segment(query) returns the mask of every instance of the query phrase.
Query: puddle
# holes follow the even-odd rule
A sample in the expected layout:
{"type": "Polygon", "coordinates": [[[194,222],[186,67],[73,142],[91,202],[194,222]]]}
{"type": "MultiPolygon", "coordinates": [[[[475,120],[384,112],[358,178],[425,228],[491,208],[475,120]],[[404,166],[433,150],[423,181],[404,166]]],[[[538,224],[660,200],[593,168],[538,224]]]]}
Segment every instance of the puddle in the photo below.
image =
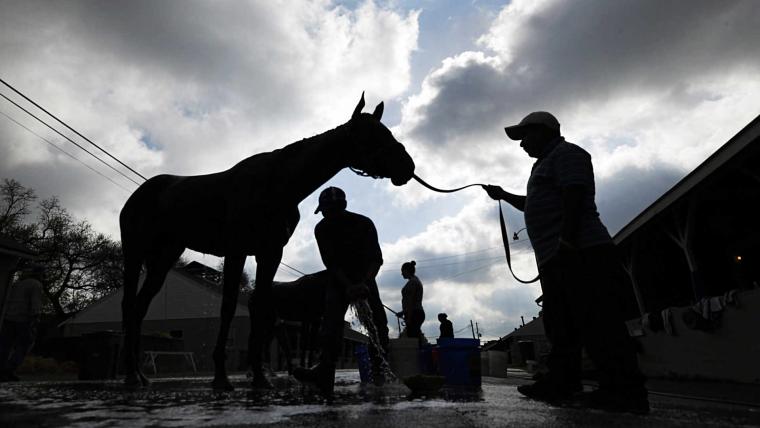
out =
{"type": "Polygon", "coordinates": [[[31,382],[5,385],[0,392],[0,426],[12,421],[14,426],[41,426],[39,420],[49,421],[42,426],[107,426],[111,427],[132,426],[204,426],[283,422],[296,415],[320,414],[326,412],[361,413],[376,408],[390,408],[414,406],[451,406],[463,401],[474,402],[482,401],[482,392],[476,391],[442,390],[434,396],[411,396],[408,387],[398,383],[389,383],[381,387],[360,383],[357,370],[337,372],[334,398],[328,402],[313,390],[285,374],[279,374],[272,378],[275,390],[253,390],[249,388],[247,379],[242,375],[230,377],[237,390],[230,392],[214,392],[209,388],[211,378],[203,377],[154,379],[149,389],[128,390],[118,381],[31,382]]]}

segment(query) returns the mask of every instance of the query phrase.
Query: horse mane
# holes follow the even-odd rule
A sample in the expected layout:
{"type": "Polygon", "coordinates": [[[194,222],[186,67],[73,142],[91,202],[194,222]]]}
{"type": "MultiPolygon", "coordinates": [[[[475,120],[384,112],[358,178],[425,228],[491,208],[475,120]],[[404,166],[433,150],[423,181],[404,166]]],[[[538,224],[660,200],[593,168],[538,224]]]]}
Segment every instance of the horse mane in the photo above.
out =
{"type": "Polygon", "coordinates": [[[283,156],[288,157],[307,149],[309,145],[317,144],[335,136],[335,132],[346,125],[340,125],[334,128],[313,136],[305,138],[287,145],[271,152],[283,156]]]}

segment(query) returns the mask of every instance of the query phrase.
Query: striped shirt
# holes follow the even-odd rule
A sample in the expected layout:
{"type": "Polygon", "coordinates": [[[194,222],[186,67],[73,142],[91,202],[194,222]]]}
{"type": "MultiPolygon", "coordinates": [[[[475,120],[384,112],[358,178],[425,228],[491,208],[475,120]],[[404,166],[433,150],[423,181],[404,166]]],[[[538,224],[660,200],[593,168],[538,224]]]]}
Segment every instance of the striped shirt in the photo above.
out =
{"type": "Polygon", "coordinates": [[[612,242],[608,231],[600,219],[595,202],[595,189],[593,169],[590,155],[577,145],[569,143],[560,137],[547,147],[545,151],[534,164],[528,182],[524,213],[527,231],[536,256],[539,268],[558,252],[563,220],[562,203],[562,188],[573,185],[583,185],[586,189],[582,202],[576,243],[581,248],[612,242]]]}

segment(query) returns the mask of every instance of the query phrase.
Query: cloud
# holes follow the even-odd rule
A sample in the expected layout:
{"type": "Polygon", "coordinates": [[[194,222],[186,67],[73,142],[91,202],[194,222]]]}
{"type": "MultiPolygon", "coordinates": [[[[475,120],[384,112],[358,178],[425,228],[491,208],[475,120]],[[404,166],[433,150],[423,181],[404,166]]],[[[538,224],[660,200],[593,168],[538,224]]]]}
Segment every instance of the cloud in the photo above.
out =
{"type": "MultiPolygon", "coordinates": [[[[760,64],[760,28],[755,21],[760,6],[750,1],[719,5],[708,1],[692,2],[688,6],[655,2],[620,4],[601,1],[587,1],[580,4],[555,1],[514,1],[504,8],[490,28],[478,41],[485,50],[459,53],[447,59],[426,78],[419,93],[410,97],[403,110],[403,120],[399,128],[417,143],[449,153],[447,160],[456,162],[462,153],[454,148],[466,140],[469,150],[489,152],[483,142],[503,138],[500,127],[516,122],[528,112],[541,109],[555,112],[569,135],[577,140],[603,136],[617,129],[628,134],[658,127],[658,122],[671,123],[667,117],[673,113],[698,132],[683,137],[710,135],[716,127],[737,131],[752,118],[757,108],[744,112],[730,122],[695,123],[694,110],[722,111],[727,108],[726,97],[732,98],[731,105],[736,105],[736,95],[744,90],[757,91],[757,69],[760,64]]],[[[694,145],[693,140],[674,142],[673,146],[694,145]]],[[[750,107],[757,107],[757,101],[739,101],[750,107]]]]}
{"type": "MultiPolygon", "coordinates": [[[[410,56],[415,51],[418,29],[416,11],[402,13],[366,0],[352,10],[329,1],[255,2],[215,4],[190,1],[183,3],[141,1],[126,3],[72,3],[4,2],[0,19],[0,54],[14,61],[4,62],[2,77],[148,177],[160,173],[188,175],[224,170],[253,153],[271,150],[324,131],[347,121],[362,91],[366,89],[368,103],[391,100],[407,90],[410,78],[410,56]]],[[[44,194],[57,194],[76,216],[86,215],[104,231],[118,236],[115,215],[128,194],[50,149],[33,135],[0,117],[0,167],[4,176],[15,177],[44,194]]],[[[136,186],[104,167],[4,102],[0,109],[130,189],[136,186]]]]}

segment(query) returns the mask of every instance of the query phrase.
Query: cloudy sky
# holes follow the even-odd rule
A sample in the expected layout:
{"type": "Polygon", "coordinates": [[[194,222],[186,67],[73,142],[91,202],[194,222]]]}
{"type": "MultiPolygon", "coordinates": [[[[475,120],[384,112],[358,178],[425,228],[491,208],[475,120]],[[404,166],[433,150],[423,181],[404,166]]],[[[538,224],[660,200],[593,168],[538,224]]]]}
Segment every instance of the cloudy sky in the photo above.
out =
{"type": "MultiPolygon", "coordinates": [[[[753,1],[634,2],[537,0],[349,1],[84,1],[50,2],[0,0],[0,76],[145,176],[166,173],[188,175],[220,171],[253,154],[274,149],[345,123],[363,90],[369,110],[382,100],[386,105],[384,122],[415,159],[418,175],[438,187],[456,187],[470,183],[493,183],[523,194],[532,162],[515,142],[507,141],[502,129],[535,109],[552,111],[560,120],[564,136],[592,153],[597,181],[597,201],[602,218],[613,234],[760,113],[760,3],[753,1]]],[[[447,311],[457,330],[477,321],[485,339],[503,335],[537,313],[538,286],[518,284],[508,275],[500,241],[497,205],[477,188],[450,195],[434,194],[413,182],[400,187],[343,171],[326,184],[346,189],[350,209],[373,218],[377,226],[385,259],[379,282],[384,303],[400,309],[401,262],[418,260],[418,274],[425,287],[426,335],[438,336],[436,313],[447,311]]],[[[44,197],[56,195],[76,217],[89,220],[97,229],[118,238],[118,212],[135,185],[90,157],[7,102],[0,98],[0,178],[14,178],[44,197]],[[113,181],[109,181],[44,141],[42,137],[113,181]]],[[[313,235],[317,192],[300,204],[302,220],[284,254],[284,262],[306,273],[323,269],[313,235]]],[[[514,246],[515,268],[524,278],[536,274],[530,245],[522,239],[514,246]]],[[[516,231],[524,226],[521,214],[508,208],[509,227],[516,231]]],[[[186,252],[187,256],[215,267],[217,258],[186,252]]],[[[294,273],[283,267],[276,279],[294,280],[294,273]]],[[[0,86],[0,93],[28,107],[7,88],[0,86]]]]}

